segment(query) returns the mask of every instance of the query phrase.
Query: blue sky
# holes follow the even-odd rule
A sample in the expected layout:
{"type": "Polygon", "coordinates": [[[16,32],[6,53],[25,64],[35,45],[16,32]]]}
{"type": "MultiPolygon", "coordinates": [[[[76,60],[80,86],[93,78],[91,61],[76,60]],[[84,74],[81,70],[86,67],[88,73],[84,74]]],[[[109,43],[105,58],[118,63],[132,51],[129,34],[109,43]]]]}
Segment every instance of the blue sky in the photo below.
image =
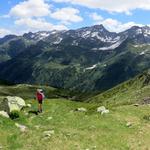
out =
{"type": "Polygon", "coordinates": [[[150,0],[108,0],[50,0],[1,0],[0,11],[0,37],[1,37],[7,34],[22,34],[30,31],[34,32],[43,30],[47,31],[54,30],[61,30],[74,29],[82,27],[89,26],[97,24],[103,24],[108,30],[113,31],[120,32],[129,28],[135,25],[141,26],[146,25],[150,25],[150,21],[149,17],[150,11],[150,0]]]}

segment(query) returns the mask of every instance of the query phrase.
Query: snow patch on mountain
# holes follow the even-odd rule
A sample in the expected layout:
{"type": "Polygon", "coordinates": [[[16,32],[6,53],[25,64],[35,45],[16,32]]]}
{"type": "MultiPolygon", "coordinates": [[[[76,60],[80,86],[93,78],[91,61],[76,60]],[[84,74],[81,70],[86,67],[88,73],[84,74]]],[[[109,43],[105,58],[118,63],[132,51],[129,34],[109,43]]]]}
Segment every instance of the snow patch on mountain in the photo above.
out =
{"type": "Polygon", "coordinates": [[[39,32],[38,39],[41,40],[49,36],[50,34],[51,33],[42,32],[44,33],[40,33],[39,32]]]}
{"type": "Polygon", "coordinates": [[[141,52],[139,55],[145,55],[149,50],[147,48],[146,50],[141,52]]]}
{"type": "Polygon", "coordinates": [[[84,33],[80,36],[83,38],[88,38],[90,36],[91,32],[92,31],[87,31],[83,32],[84,33]]]}
{"type": "Polygon", "coordinates": [[[150,30],[145,30],[144,32],[144,36],[148,37],[149,35],[150,37],[150,30]]]}
{"type": "Polygon", "coordinates": [[[72,44],[72,45],[77,46],[80,44],[75,40],[74,40],[72,44]]]}
{"type": "Polygon", "coordinates": [[[143,34],[142,29],[137,29],[136,32],[137,36],[138,34],[142,34],[142,32],[143,34]]]}
{"type": "Polygon", "coordinates": [[[42,31],[41,31],[34,33],[30,32],[23,35],[25,37],[28,39],[39,41],[44,39],[49,36],[50,36],[50,32],[42,31]]]}
{"type": "Polygon", "coordinates": [[[96,38],[101,41],[104,42],[111,42],[112,40],[112,38],[110,37],[106,37],[108,36],[104,37],[99,35],[99,32],[94,32],[91,34],[91,38],[96,38]]]}
{"type": "Polygon", "coordinates": [[[58,37],[56,41],[52,43],[54,44],[58,44],[64,39],[60,37],[58,37]]]}
{"type": "Polygon", "coordinates": [[[136,48],[141,48],[145,46],[150,46],[150,44],[135,44],[137,45],[132,45],[136,48]]]}
{"type": "Polygon", "coordinates": [[[113,38],[111,42],[114,43],[115,43],[121,39],[121,38],[122,37],[118,36],[114,38],[114,40],[113,38]]]}
{"type": "Polygon", "coordinates": [[[100,50],[104,51],[107,50],[111,50],[115,49],[120,46],[123,41],[119,41],[115,43],[110,46],[97,48],[93,48],[92,50],[100,50]]]}
{"type": "Polygon", "coordinates": [[[144,51],[139,54],[140,55],[144,55],[145,53],[145,51],[144,51]]]}
{"type": "Polygon", "coordinates": [[[98,64],[94,64],[93,66],[85,68],[85,70],[91,70],[97,67],[98,64]]]}

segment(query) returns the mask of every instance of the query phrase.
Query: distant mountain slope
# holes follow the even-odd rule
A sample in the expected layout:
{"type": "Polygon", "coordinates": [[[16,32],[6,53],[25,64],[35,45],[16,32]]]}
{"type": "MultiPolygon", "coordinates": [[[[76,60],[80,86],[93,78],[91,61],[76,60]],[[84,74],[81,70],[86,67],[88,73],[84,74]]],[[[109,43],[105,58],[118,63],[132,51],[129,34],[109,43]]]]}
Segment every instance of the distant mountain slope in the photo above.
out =
{"type": "Polygon", "coordinates": [[[10,36],[0,39],[0,69],[1,67],[0,78],[15,83],[27,83],[48,85],[55,87],[85,92],[94,91],[100,91],[102,92],[115,86],[120,83],[129,79],[149,68],[150,64],[150,28],[146,26],[144,27],[139,27],[135,26],[121,33],[109,32],[101,25],[96,25],[91,27],[87,27],[75,30],[63,31],[57,31],[45,32],[43,31],[35,33],[27,33],[22,36],[10,36]]]}
{"type": "Polygon", "coordinates": [[[141,104],[149,100],[149,104],[150,102],[150,70],[148,70],[132,79],[121,84],[103,93],[88,99],[87,101],[90,102],[102,103],[104,105],[111,105],[115,106],[120,105],[126,105],[135,103],[139,103],[141,104]]]}
{"type": "Polygon", "coordinates": [[[0,78],[0,86],[3,85],[13,85],[13,84],[5,80],[1,80],[0,78]]]}
{"type": "Polygon", "coordinates": [[[76,100],[80,101],[83,96],[85,98],[87,95],[79,92],[66,90],[64,89],[59,89],[48,86],[37,85],[21,84],[16,85],[12,85],[4,81],[1,81],[0,79],[0,99],[1,99],[6,96],[19,96],[25,99],[35,99],[35,94],[37,89],[43,89],[45,96],[46,100],[48,98],[63,98],[71,100],[71,99],[76,101],[76,100]]]}

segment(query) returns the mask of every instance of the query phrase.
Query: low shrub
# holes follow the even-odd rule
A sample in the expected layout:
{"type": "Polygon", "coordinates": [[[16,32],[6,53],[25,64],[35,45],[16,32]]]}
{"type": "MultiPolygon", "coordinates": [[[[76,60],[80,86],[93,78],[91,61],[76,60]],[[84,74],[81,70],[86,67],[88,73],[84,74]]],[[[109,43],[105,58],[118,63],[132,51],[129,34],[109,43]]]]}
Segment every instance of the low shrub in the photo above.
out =
{"type": "Polygon", "coordinates": [[[150,115],[144,115],[143,119],[147,121],[150,121],[150,115]]]}
{"type": "Polygon", "coordinates": [[[9,115],[11,119],[16,119],[20,117],[19,111],[15,110],[13,111],[9,114],[9,115]]]}

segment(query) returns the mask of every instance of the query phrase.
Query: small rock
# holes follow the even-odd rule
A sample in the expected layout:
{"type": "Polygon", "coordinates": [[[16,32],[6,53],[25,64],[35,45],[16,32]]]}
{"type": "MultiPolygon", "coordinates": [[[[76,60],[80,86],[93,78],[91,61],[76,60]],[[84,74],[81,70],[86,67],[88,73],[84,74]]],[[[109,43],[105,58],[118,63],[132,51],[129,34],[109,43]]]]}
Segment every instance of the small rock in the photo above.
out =
{"type": "Polygon", "coordinates": [[[47,120],[52,120],[54,118],[52,117],[48,117],[47,120]]]}
{"type": "Polygon", "coordinates": [[[106,114],[110,113],[108,112],[110,111],[103,106],[101,106],[97,108],[97,112],[101,113],[101,115],[106,114]]]}
{"type": "Polygon", "coordinates": [[[31,108],[31,104],[27,104],[26,106],[30,108],[31,108]]]}
{"type": "Polygon", "coordinates": [[[132,105],[138,107],[140,105],[138,104],[134,104],[132,105]]]}
{"type": "Polygon", "coordinates": [[[127,122],[126,126],[129,127],[133,126],[132,125],[132,123],[131,122],[127,122]]]}
{"type": "Polygon", "coordinates": [[[27,127],[23,125],[16,123],[15,122],[16,127],[18,127],[19,128],[21,132],[26,132],[27,131],[27,127]]]}
{"type": "Polygon", "coordinates": [[[44,137],[50,137],[54,134],[54,130],[50,130],[48,131],[44,131],[43,133],[44,137]]]}
{"type": "Polygon", "coordinates": [[[4,117],[9,118],[9,117],[8,113],[4,111],[0,111],[0,115],[4,117]]]}
{"type": "Polygon", "coordinates": [[[106,114],[110,113],[109,112],[109,110],[107,109],[103,111],[102,110],[101,115],[106,114]]]}
{"type": "Polygon", "coordinates": [[[107,109],[103,106],[101,106],[97,108],[97,112],[100,112],[101,114],[101,112],[106,110],[107,109]]]}
{"type": "Polygon", "coordinates": [[[87,112],[87,109],[82,107],[81,108],[77,108],[75,111],[83,112],[87,112]]]}

